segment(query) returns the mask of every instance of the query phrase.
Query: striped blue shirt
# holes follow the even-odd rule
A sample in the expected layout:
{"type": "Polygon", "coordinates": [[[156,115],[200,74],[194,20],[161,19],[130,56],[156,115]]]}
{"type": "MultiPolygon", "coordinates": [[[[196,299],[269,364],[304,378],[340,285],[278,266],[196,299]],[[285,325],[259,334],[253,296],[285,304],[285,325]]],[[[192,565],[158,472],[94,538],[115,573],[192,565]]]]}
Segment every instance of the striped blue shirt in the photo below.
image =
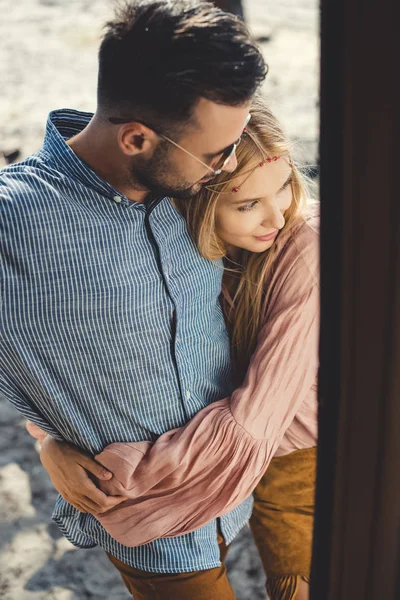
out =
{"type": "MultiPolygon", "coordinates": [[[[2,285],[0,323],[0,393],[26,417],[57,438],[62,438],[94,454],[113,442],[154,440],[163,432],[183,425],[208,404],[231,393],[228,339],[219,300],[223,265],[201,259],[187,232],[184,220],[166,197],[147,205],[130,201],[82,162],[65,142],[84,128],[93,115],[65,109],[50,113],[42,150],[20,163],[4,168],[0,175],[2,285]]],[[[52,516],[67,538],[79,548],[98,545],[127,564],[143,570],[157,572],[186,572],[211,568],[220,565],[215,521],[188,535],[156,541],[137,548],[128,548],[113,540],[92,515],[81,513],[59,497],[52,516]]],[[[252,502],[250,498],[219,521],[226,543],[232,540],[251,515],[252,502]]]]}

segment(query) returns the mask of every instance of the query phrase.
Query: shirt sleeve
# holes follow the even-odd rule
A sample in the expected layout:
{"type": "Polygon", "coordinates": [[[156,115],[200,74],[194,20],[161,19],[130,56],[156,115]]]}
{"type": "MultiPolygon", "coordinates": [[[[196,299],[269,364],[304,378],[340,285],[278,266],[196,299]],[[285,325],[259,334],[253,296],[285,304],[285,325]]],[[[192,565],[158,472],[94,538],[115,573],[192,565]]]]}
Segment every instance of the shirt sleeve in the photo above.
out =
{"type": "Polygon", "coordinates": [[[261,478],[280,443],[281,439],[316,379],[318,366],[319,314],[319,290],[318,285],[299,259],[281,286],[259,336],[256,350],[252,358],[244,384],[234,392],[231,398],[216,402],[199,412],[186,426],[164,434],[153,444],[148,442],[111,444],[95,458],[114,473],[113,481],[102,483],[102,489],[108,493],[126,495],[129,499],[111,511],[97,518],[111,535],[124,545],[135,546],[147,543],[159,537],[170,537],[184,534],[201,527],[214,518],[229,512],[249,496],[261,478]]]}
{"type": "Polygon", "coordinates": [[[0,376],[0,397],[11,403],[21,415],[39,427],[48,434],[57,439],[63,442],[63,438],[61,435],[48,421],[41,413],[37,407],[25,397],[20,394],[13,393],[13,392],[4,380],[0,376]]]}
{"type": "MultiPolygon", "coordinates": [[[[11,403],[19,413],[39,427],[44,431],[62,442],[63,439],[59,432],[50,424],[33,404],[30,400],[20,394],[15,393],[11,386],[0,375],[0,397],[11,403]]],[[[3,256],[2,251],[0,251],[0,291],[2,291],[2,285],[4,277],[3,271],[4,267],[3,256]]],[[[1,306],[4,297],[0,296],[0,304],[1,306]]]]}

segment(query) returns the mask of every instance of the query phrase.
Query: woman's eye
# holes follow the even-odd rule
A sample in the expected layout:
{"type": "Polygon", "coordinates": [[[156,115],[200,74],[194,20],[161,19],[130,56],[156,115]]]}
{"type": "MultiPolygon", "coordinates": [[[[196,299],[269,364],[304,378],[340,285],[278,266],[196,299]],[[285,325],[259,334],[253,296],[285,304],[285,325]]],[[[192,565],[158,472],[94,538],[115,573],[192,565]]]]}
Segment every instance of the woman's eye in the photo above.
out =
{"type": "Polygon", "coordinates": [[[257,200],[245,205],[240,207],[237,209],[241,212],[244,212],[252,210],[256,205],[258,202],[257,200]]]}

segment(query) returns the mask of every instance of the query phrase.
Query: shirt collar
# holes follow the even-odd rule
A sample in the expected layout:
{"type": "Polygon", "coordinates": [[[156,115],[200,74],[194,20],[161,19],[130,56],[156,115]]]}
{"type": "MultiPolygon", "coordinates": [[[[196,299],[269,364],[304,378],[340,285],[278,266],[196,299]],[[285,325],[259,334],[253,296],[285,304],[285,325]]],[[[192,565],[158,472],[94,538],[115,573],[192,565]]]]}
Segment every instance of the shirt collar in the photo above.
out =
{"type": "Polygon", "coordinates": [[[66,142],[85,128],[93,117],[93,113],[83,112],[70,109],[61,109],[50,112],[47,122],[44,142],[42,151],[51,157],[52,162],[56,164],[58,170],[68,177],[77,181],[101,194],[114,200],[117,196],[121,198],[121,203],[132,205],[137,204],[130,201],[122,194],[107,182],[101,178],[85,163],[75,154],[66,142]]]}

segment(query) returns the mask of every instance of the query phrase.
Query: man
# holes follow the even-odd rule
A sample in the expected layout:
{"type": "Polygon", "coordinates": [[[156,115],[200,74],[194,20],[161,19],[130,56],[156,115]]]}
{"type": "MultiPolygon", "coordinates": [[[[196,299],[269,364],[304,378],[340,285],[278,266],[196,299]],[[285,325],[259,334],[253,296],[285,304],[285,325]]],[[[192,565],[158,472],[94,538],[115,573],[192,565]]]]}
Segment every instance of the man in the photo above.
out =
{"type": "MultiPolygon", "coordinates": [[[[234,171],[236,164],[235,149],[248,115],[251,98],[266,74],[263,59],[240,21],[208,4],[180,0],[172,2],[139,0],[122,8],[107,28],[99,53],[98,106],[94,115],[67,110],[50,113],[43,150],[19,164],[5,168],[0,176],[2,287],[0,359],[0,391],[23,415],[49,433],[94,454],[114,441],[152,440],[165,431],[184,424],[206,405],[231,393],[228,341],[218,300],[223,269],[199,257],[178,214],[166,196],[190,199],[220,170],[234,171]]],[[[251,515],[251,498],[224,517],[188,535],[159,541],[137,548],[124,547],[110,537],[91,514],[83,514],[59,497],[52,516],[68,539],[78,547],[103,546],[136,599],[156,598],[221,600],[234,597],[220,562],[221,549],[231,541],[251,515]]],[[[120,501],[111,497],[109,506],[120,501]]]]}
{"type": "Polygon", "coordinates": [[[244,19],[244,16],[242,2],[241,0],[214,0],[214,4],[218,7],[225,11],[231,12],[231,13],[236,15],[243,19],[244,19]]]}

